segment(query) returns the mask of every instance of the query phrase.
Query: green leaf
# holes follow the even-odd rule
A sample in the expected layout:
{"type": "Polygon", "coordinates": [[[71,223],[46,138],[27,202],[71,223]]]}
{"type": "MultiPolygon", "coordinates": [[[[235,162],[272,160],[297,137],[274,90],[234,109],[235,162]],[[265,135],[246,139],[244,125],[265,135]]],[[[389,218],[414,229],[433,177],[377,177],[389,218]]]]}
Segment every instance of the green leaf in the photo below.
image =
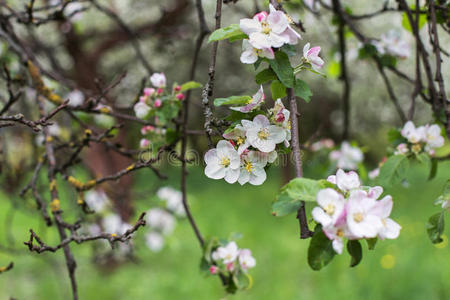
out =
{"type": "Polygon", "coordinates": [[[380,170],[380,174],[378,177],[379,182],[382,186],[387,187],[398,183],[403,180],[406,172],[409,167],[408,157],[404,155],[396,155],[389,157],[387,161],[381,166],[380,170]]]}
{"type": "Polygon", "coordinates": [[[269,68],[268,68],[259,72],[255,77],[255,79],[257,84],[262,84],[272,80],[277,80],[277,77],[273,70],[269,68]]]}
{"type": "MultiPolygon", "coordinates": [[[[412,33],[413,32],[412,29],[407,13],[406,12],[402,14],[402,26],[407,30],[412,33]]],[[[426,24],[427,20],[426,15],[424,14],[420,14],[419,18],[419,22],[418,24],[419,30],[426,24]]],[[[413,10],[412,18],[415,23],[415,5],[414,5],[412,6],[411,7],[412,12],[413,10]]]]}
{"type": "Polygon", "coordinates": [[[394,56],[385,54],[387,55],[383,55],[380,59],[380,61],[383,66],[390,67],[396,67],[397,61],[397,60],[394,56]]]}
{"type": "Polygon", "coordinates": [[[274,100],[285,97],[286,95],[286,88],[280,81],[276,80],[275,80],[271,83],[270,87],[272,95],[272,99],[274,100]]]}
{"type": "Polygon", "coordinates": [[[349,240],[347,243],[347,250],[351,257],[350,267],[354,267],[358,265],[362,259],[362,248],[360,242],[357,240],[349,240]]]}
{"type": "Polygon", "coordinates": [[[311,202],[315,202],[317,193],[322,189],[329,187],[333,187],[333,184],[325,180],[315,180],[301,177],[303,178],[294,178],[287,184],[281,189],[284,191],[292,198],[297,199],[304,201],[311,202]]]}
{"type": "Polygon", "coordinates": [[[287,193],[288,192],[281,192],[281,193],[277,195],[276,201],[272,204],[272,215],[279,217],[287,215],[298,211],[298,210],[301,206],[301,201],[298,199],[291,198],[287,193]]]}
{"type": "Polygon", "coordinates": [[[252,98],[253,97],[249,96],[245,95],[246,96],[231,96],[227,98],[217,98],[214,100],[214,104],[215,106],[230,105],[244,105],[248,103],[252,98]]]}
{"type": "Polygon", "coordinates": [[[311,240],[308,250],[308,263],[310,267],[314,270],[319,270],[328,264],[334,257],[336,253],[332,246],[332,241],[327,238],[323,232],[321,225],[316,225],[315,232],[311,240]]]}
{"type": "Polygon", "coordinates": [[[416,154],[416,159],[420,164],[425,165],[425,166],[427,169],[431,169],[431,161],[430,157],[427,153],[423,152],[417,155],[416,154]]]}
{"type": "Polygon", "coordinates": [[[432,158],[431,161],[431,166],[429,175],[428,180],[432,180],[436,175],[438,167],[438,160],[436,158],[432,158]]]}
{"type": "Polygon", "coordinates": [[[394,148],[395,147],[404,142],[406,142],[406,139],[402,136],[400,131],[399,130],[395,128],[391,128],[388,132],[388,139],[389,143],[393,144],[394,148]]]}
{"type": "Polygon", "coordinates": [[[202,86],[203,85],[199,83],[194,81],[190,81],[185,83],[181,86],[181,90],[179,91],[183,92],[192,89],[201,88],[202,86]]]}
{"type": "Polygon", "coordinates": [[[288,55],[289,56],[293,56],[297,54],[297,50],[295,45],[285,44],[279,49],[288,55]]]}
{"type": "Polygon", "coordinates": [[[370,250],[374,250],[377,242],[379,240],[376,238],[369,238],[371,239],[366,239],[366,241],[368,245],[368,249],[370,250]]]}
{"type": "Polygon", "coordinates": [[[294,71],[291,65],[288,57],[287,54],[281,51],[277,51],[275,54],[275,59],[269,60],[270,65],[280,81],[287,87],[292,88],[294,85],[294,71]]]}
{"type": "Polygon", "coordinates": [[[373,56],[377,55],[378,52],[375,46],[371,44],[365,44],[364,46],[359,49],[358,57],[361,59],[369,58],[373,56]]]}
{"type": "Polygon", "coordinates": [[[444,230],[445,225],[444,220],[444,216],[445,210],[442,211],[442,212],[434,214],[434,215],[430,217],[426,225],[428,235],[430,239],[433,244],[441,243],[443,240],[441,236],[444,230]]]}
{"type": "Polygon", "coordinates": [[[247,35],[242,32],[239,26],[239,24],[230,24],[232,25],[215,30],[210,36],[208,40],[208,43],[214,42],[226,39],[230,39],[230,41],[235,41],[239,39],[242,39],[247,37],[247,35]]]}
{"type": "Polygon", "coordinates": [[[306,101],[305,102],[309,103],[311,99],[310,98],[312,95],[312,93],[307,83],[302,80],[298,79],[295,80],[294,90],[294,94],[298,97],[299,97],[306,101]]]}

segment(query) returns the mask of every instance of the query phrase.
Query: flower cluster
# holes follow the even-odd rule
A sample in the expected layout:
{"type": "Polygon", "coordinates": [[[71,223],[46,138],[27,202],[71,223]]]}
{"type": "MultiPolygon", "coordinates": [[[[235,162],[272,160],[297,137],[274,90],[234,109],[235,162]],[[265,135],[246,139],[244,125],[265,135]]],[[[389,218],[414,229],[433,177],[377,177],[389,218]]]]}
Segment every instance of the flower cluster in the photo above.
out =
{"type": "MultiPolygon", "coordinates": [[[[209,150],[205,155],[204,159],[206,164],[205,173],[206,176],[213,179],[224,179],[231,184],[237,181],[242,185],[248,182],[253,185],[261,185],[266,179],[266,174],[265,169],[267,165],[274,162],[278,155],[276,149],[281,147],[281,144],[288,148],[291,137],[290,128],[290,113],[284,106],[279,98],[273,108],[269,109],[267,113],[262,112],[257,114],[251,119],[242,119],[240,123],[233,126],[226,130],[223,136],[226,140],[220,140],[215,148],[209,150]]],[[[258,108],[264,100],[264,95],[262,87],[245,106],[230,108],[244,113],[249,113],[258,108]]]]}
{"type": "Polygon", "coordinates": [[[148,225],[150,229],[148,233],[145,236],[146,244],[149,249],[154,252],[158,252],[161,251],[164,245],[164,236],[170,235],[174,230],[176,223],[176,217],[185,217],[185,211],[182,202],[182,196],[181,192],[170,187],[162,187],[157,191],[157,195],[160,200],[165,202],[166,208],[154,207],[147,212],[146,219],[148,225]]]}
{"type": "Polygon", "coordinates": [[[335,147],[335,144],[333,140],[328,138],[323,138],[318,141],[314,142],[309,148],[312,152],[317,152],[326,149],[331,149],[335,147]]]}
{"type": "Polygon", "coordinates": [[[209,270],[211,274],[221,274],[232,275],[236,275],[240,273],[240,272],[247,273],[248,269],[255,267],[256,261],[249,249],[239,249],[237,245],[234,241],[229,241],[226,245],[217,247],[211,254],[211,258],[213,263],[210,267],[209,270]]]}
{"type": "Polygon", "coordinates": [[[392,197],[388,195],[379,200],[378,199],[383,192],[383,188],[379,186],[365,188],[361,186],[360,178],[357,173],[351,171],[347,173],[340,168],[335,175],[329,176],[327,180],[332,183],[334,187],[320,190],[317,195],[317,202],[320,206],[313,208],[312,215],[314,220],[322,225],[322,229],[324,233],[332,242],[333,249],[339,254],[343,253],[344,239],[354,240],[375,238],[386,239],[394,239],[398,237],[400,232],[401,226],[389,218],[393,206],[392,197]]]}
{"type": "Polygon", "coordinates": [[[406,40],[402,39],[402,35],[400,31],[392,29],[386,33],[381,35],[380,41],[372,41],[372,45],[376,47],[377,51],[382,55],[387,54],[396,57],[404,59],[410,56],[411,52],[409,43],[406,40]]]}
{"type": "Polygon", "coordinates": [[[401,136],[406,140],[399,144],[396,148],[395,154],[407,154],[412,152],[417,154],[423,151],[427,151],[430,155],[434,155],[435,150],[434,149],[442,147],[444,144],[444,138],[441,134],[441,128],[437,124],[421,126],[416,128],[412,121],[408,121],[404,126],[400,132],[401,136]]]}
{"type": "Polygon", "coordinates": [[[363,160],[364,156],[362,152],[358,147],[350,145],[348,142],[342,142],[340,149],[330,152],[329,157],[330,161],[336,162],[338,168],[349,170],[356,170],[358,166],[363,160]]]}
{"type": "Polygon", "coordinates": [[[248,35],[248,39],[243,40],[243,52],[240,59],[242,63],[249,64],[255,63],[259,57],[273,59],[274,57],[274,52],[273,48],[279,48],[286,44],[295,45],[301,37],[290,25],[290,19],[284,12],[277,10],[271,5],[269,5],[270,11],[269,13],[263,11],[256,14],[252,19],[246,18],[240,20],[240,28],[244,33],[248,35]]]}

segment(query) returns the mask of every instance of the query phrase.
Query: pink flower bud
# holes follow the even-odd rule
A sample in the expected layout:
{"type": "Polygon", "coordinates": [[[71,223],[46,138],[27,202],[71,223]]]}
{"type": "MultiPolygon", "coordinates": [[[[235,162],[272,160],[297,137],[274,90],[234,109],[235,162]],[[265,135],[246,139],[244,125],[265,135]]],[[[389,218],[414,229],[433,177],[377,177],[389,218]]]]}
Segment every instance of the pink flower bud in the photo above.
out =
{"type": "Polygon", "coordinates": [[[155,127],[151,125],[148,125],[147,127],[146,125],[147,131],[152,132],[155,130],[155,127]]]}
{"type": "Polygon", "coordinates": [[[176,98],[181,101],[185,99],[185,95],[181,93],[180,93],[176,95],[176,98]]]}
{"type": "Polygon", "coordinates": [[[156,99],[154,103],[154,107],[157,107],[155,108],[161,107],[162,103],[163,102],[159,99],[156,99]]]}
{"type": "Polygon", "coordinates": [[[265,19],[268,15],[268,13],[264,11],[261,12],[256,14],[254,17],[255,18],[260,22],[265,19]]]}
{"type": "Polygon", "coordinates": [[[143,90],[145,96],[151,96],[155,91],[155,89],[153,88],[148,87],[144,88],[144,92],[143,90]]]}
{"type": "Polygon", "coordinates": [[[210,274],[214,275],[218,273],[219,269],[217,266],[213,265],[209,268],[210,274]]]}
{"type": "Polygon", "coordinates": [[[278,122],[282,122],[286,119],[285,118],[284,114],[280,112],[280,113],[277,114],[275,118],[275,121],[278,122]]]}
{"type": "Polygon", "coordinates": [[[235,142],[234,141],[230,139],[229,142],[234,146],[235,146],[235,142]]]}
{"type": "Polygon", "coordinates": [[[177,92],[179,92],[181,90],[181,86],[179,85],[178,85],[174,87],[174,91],[177,92]]]}
{"type": "Polygon", "coordinates": [[[234,270],[234,264],[235,263],[231,262],[226,265],[226,269],[231,272],[234,270]]]}
{"type": "Polygon", "coordinates": [[[157,91],[158,96],[159,95],[163,93],[164,89],[163,91],[163,88],[158,88],[157,91]]]}
{"type": "Polygon", "coordinates": [[[145,103],[147,99],[147,97],[145,96],[140,96],[139,99],[139,101],[145,103]]]}

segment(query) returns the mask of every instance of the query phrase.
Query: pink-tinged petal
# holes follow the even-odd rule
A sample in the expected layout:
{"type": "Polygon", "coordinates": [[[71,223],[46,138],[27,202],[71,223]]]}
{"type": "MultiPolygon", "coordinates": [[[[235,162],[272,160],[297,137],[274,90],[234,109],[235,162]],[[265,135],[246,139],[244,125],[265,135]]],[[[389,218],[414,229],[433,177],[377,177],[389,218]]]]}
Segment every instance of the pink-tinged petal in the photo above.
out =
{"type": "Polygon", "coordinates": [[[268,48],[272,47],[272,45],[268,38],[268,35],[264,34],[260,32],[252,32],[254,33],[249,34],[249,40],[251,44],[254,48],[261,49],[268,48]]]}
{"type": "Polygon", "coordinates": [[[256,62],[258,58],[258,57],[254,51],[253,50],[243,51],[240,57],[240,61],[245,64],[252,64],[256,62]]]}
{"type": "Polygon", "coordinates": [[[383,219],[389,217],[393,207],[393,203],[392,198],[389,194],[388,196],[386,196],[382,199],[376,202],[376,204],[370,212],[378,216],[383,219]]]}
{"type": "Polygon", "coordinates": [[[324,63],[324,61],[319,57],[314,57],[310,59],[312,66],[319,69],[323,67],[324,63]]]}
{"type": "Polygon", "coordinates": [[[263,48],[262,51],[261,56],[264,57],[268,58],[269,59],[274,59],[275,55],[274,57],[274,52],[272,48],[263,48]]]}
{"type": "Polygon", "coordinates": [[[288,37],[277,34],[273,32],[271,32],[268,37],[268,41],[269,41],[272,47],[278,48],[282,46],[286,43],[288,43],[289,39],[288,37]]]}
{"type": "Polygon", "coordinates": [[[263,12],[260,12],[254,15],[253,19],[258,21],[259,22],[265,21],[268,15],[269,14],[265,11],[261,11],[263,12]]]}
{"type": "Polygon", "coordinates": [[[245,19],[241,19],[239,25],[241,30],[248,35],[252,34],[251,33],[259,32],[263,29],[262,28],[261,24],[257,21],[253,19],[249,19],[247,18],[245,19]]]}
{"type": "Polygon", "coordinates": [[[252,122],[261,127],[266,127],[270,125],[270,123],[267,117],[263,115],[260,114],[260,115],[255,116],[252,122]]]}
{"type": "Polygon", "coordinates": [[[316,56],[320,53],[321,49],[321,47],[317,46],[315,47],[314,47],[308,50],[307,55],[308,56],[316,56]]]}
{"type": "Polygon", "coordinates": [[[301,39],[301,35],[294,30],[289,26],[288,26],[284,32],[281,35],[285,36],[286,39],[288,44],[295,45],[297,44],[299,39],[301,39]]]}
{"type": "Polygon", "coordinates": [[[281,11],[271,11],[271,12],[267,17],[267,21],[272,31],[279,34],[283,32],[288,27],[289,23],[289,22],[285,14],[281,11]]]}
{"type": "Polygon", "coordinates": [[[303,54],[304,58],[308,59],[308,52],[310,48],[310,43],[308,43],[304,46],[303,50],[303,54]]]}

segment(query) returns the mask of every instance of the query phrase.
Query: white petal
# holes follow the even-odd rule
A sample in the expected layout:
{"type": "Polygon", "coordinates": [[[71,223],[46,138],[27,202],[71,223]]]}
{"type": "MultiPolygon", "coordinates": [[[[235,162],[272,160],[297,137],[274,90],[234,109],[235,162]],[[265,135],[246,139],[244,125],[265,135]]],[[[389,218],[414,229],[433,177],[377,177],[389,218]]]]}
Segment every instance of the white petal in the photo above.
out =
{"type": "Polygon", "coordinates": [[[241,30],[248,35],[255,32],[260,32],[262,29],[260,22],[257,21],[253,19],[249,19],[248,18],[244,19],[241,19],[239,25],[241,30]]]}

